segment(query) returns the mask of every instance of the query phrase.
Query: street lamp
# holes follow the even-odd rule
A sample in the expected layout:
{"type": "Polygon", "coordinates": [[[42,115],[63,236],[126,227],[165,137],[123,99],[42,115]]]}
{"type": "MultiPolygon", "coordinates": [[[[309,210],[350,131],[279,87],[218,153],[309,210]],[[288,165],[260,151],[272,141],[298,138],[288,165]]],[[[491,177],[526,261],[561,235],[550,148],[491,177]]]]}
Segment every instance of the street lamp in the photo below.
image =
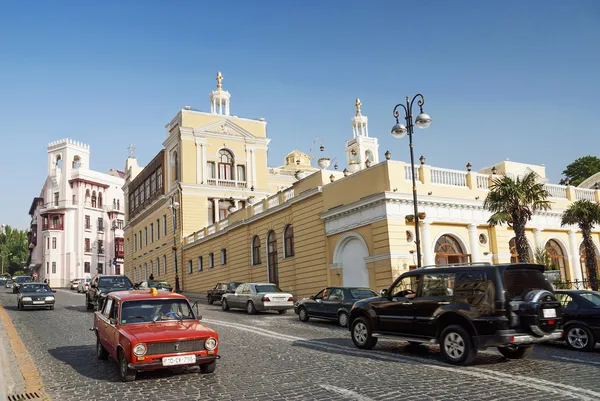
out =
{"type": "MultiPolygon", "coordinates": [[[[415,171],[413,145],[413,129],[414,125],[422,129],[428,128],[432,122],[431,117],[423,112],[424,97],[420,94],[416,94],[410,102],[408,97],[406,97],[406,105],[401,103],[396,105],[393,110],[393,115],[396,119],[396,123],[391,130],[392,136],[398,139],[402,139],[407,133],[409,137],[409,144],[411,164],[412,185],[414,214],[415,238],[415,242],[417,254],[417,264],[419,269],[422,265],[421,260],[420,235],[418,223],[419,221],[418,212],[417,195],[415,171]],[[413,115],[412,111],[414,103],[417,98],[420,111],[413,125],[413,115]],[[398,109],[400,106],[405,112],[405,116],[406,126],[399,122],[400,113],[398,109]]],[[[424,157],[422,163],[424,163],[424,157]]]]}
{"type": "Polygon", "coordinates": [[[175,201],[174,197],[171,198],[171,203],[169,206],[172,212],[173,222],[173,245],[172,250],[175,251],[175,256],[174,260],[175,266],[175,290],[178,294],[181,292],[178,273],[178,260],[177,256],[176,235],[176,230],[175,226],[176,222],[176,211],[179,207],[179,202],[175,201]]]}

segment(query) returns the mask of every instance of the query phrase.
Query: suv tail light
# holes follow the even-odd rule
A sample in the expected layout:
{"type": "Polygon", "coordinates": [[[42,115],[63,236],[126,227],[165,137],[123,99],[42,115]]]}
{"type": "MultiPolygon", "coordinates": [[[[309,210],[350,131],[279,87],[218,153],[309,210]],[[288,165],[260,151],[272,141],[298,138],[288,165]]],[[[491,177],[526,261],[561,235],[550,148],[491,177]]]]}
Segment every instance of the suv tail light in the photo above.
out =
{"type": "Polygon", "coordinates": [[[288,302],[294,302],[294,301],[293,297],[289,297],[288,300],[288,302]]]}
{"type": "Polygon", "coordinates": [[[270,302],[270,298],[266,296],[263,296],[261,300],[263,301],[261,302],[270,302]]]}

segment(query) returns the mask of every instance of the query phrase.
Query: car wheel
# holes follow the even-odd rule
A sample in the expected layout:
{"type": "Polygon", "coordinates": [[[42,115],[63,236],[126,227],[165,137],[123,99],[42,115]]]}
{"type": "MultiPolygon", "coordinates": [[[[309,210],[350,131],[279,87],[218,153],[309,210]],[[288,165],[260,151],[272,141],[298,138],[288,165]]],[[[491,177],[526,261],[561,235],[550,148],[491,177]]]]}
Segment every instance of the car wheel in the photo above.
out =
{"type": "Polygon", "coordinates": [[[309,319],[310,318],[305,307],[301,307],[298,312],[299,320],[303,322],[307,322],[309,319]]]}
{"type": "Polygon", "coordinates": [[[99,360],[106,360],[108,357],[108,352],[101,343],[101,342],[97,336],[96,353],[96,355],[99,360]]]}
{"type": "Polygon", "coordinates": [[[447,361],[452,364],[461,365],[466,365],[470,364],[476,359],[477,351],[472,344],[469,334],[464,328],[458,325],[452,325],[445,328],[440,335],[440,350],[447,361]]]}
{"type": "Polygon", "coordinates": [[[128,362],[122,350],[119,350],[119,355],[120,375],[121,379],[123,382],[127,382],[134,381],[136,377],[136,372],[134,369],[130,369],[128,366],[128,362]]]}
{"type": "Polygon", "coordinates": [[[250,301],[247,303],[247,307],[246,309],[247,313],[251,315],[255,315],[257,312],[255,307],[252,301],[250,301]]]}
{"type": "Polygon", "coordinates": [[[224,311],[228,311],[230,308],[229,307],[226,299],[222,299],[221,304],[222,310],[224,311]]]}
{"type": "Polygon", "coordinates": [[[216,361],[213,361],[213,362],[205,364],[200,365],[200,369],[201,373],[205,374],[209,374],[214,372],[216,368],[216,361]]]}
{"type": "Polygon", "coordinates": [[[363,349],[372,349],[377,343],[377,338],[372,336],[372,326],[369,320],[365,317],[359,317],[353,321],[352,326],[351,335],[352,333],[352,340],[356,347],[363,349]]]}
{"type": "Polygon", "coordinates": [[[531,355],[533,350],[533,346],[516,346],[512,345],[507,347],[498,347],[498,351],[506,358],[511,359],[521,359],[531,355]]]}
{"type": "Polygon", "coordinates": [[[343,327],[347,327],[348,323],[348,314],[345,312],[343,311],[338,314],[338,322],[339,326],[343,327]]]}
{"type": "Polygon", "coordinates": [[[215,302],[214,301],[209,295],[208,300],[208,304],[211,305],[215,302]]]}
{"type": "Polygon", "coordinates": [[[567,327],[565,331],[565,340],[568,346],[572,349],[582,351],[588,351],[592,350],[595,346],[595,340],[593,335],[590,330],[586,327],[582,325],[574,324],[567,327]]]}
{"type": "Polygon", "coordinates": [[[93,309],[93,305],[91,304],[87,295],[86,296],[86,307],[88,310],[92,310],[93,309]]]}

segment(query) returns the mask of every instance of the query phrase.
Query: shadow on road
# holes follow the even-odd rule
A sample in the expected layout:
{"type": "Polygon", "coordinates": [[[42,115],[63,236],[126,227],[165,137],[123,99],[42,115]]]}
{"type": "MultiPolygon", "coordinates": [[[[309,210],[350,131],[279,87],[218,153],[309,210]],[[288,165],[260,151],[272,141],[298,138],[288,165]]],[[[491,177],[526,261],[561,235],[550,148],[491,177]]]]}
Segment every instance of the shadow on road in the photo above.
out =
{"type": "Polygon", "coordinates": [[[65,309],[79,312],[88,313],[93,313],[93,310],[88,310],[86,306],[84,305],[80,305],[82,306],[64,306],[65,309]]]}

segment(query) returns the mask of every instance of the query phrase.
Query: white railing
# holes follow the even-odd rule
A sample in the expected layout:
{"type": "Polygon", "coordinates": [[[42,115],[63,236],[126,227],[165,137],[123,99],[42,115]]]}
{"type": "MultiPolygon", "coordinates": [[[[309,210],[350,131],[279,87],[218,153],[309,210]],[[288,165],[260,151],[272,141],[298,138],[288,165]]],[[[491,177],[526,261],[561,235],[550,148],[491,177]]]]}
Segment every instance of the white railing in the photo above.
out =
{"type": "Polygon", "coordinates": [[[209,235],[214,234],[216,232],[216,228],[214,224],[210,226],[207,229],[208,236],[209,235]]]}
{"type": "Polygon", "coordinates": [[[268,208],[271,208],[279,205],[279,198],[278,194],[275,194],[267,199],[268,208]]]}
{"type": "Polygon", "coordinates": [[[254,210],[254,214],[257,214],[263,212],[264,207],[262,202],[261,202],[254,205],[253,210],[254,210]]]}
{"type": "Polygon", "coordinates": [[[237,187],[240,188],[245,188],[246,186],[246,181],[238,181],[237,183],[237,187]]]}
{"type": "Polygon", "coordinates": [[[478,189],[489,189],[489,178],[487,175],[483,175],[477,174],[476,177],[476,185],[478,189]]]}
{"type": "Polygon", "coordinates": [[[431,180],[432,184],[440,184],[444,185],[465,187],[467,186],[466,177],[467,173],[463,171],[445,169],[433,168],[429,171],[431,171],[431,180]]]}
{"type": "Polygon", "coordinates": [[[219,228],[220,230],[226,228],[228,225],[228,219],[224,219],[219,222],[219,228]]]}
{"type": "Polygon", "coordinates": [[[205,236],[204,230],[201,230],[197,232],[197,238],[200,239],[204,238],[205,236]]]}
{"type": "Polygon", "coordinates": [[[581,188],[575,188],[575,194],[576,200],[582,200],[595,201],[594,190],[581,188]]]}
{"type": "Polygon", "coordinates": [[[284,202],[286,202],[293,198],[294,196],[294,189],[293,187],[291,188],[286,190],[283,194],[284,198],[284,202]]]}
{"type": "Polygon", "coordinates": [[[559,185],[553,184],[545,184],[545,189],[549,192],[551,197],[563,199],[567,199],[567,197],[566,186],[559,185]]]}
{"type": "Polygon", "coordinates": [[[222,179],[208,178],[207,180],[207,184],[210,185],[228,187],[245,187],[245,182],[237,182],[234,180],[226,180],[222,179]]]}
{"type": "MultiPolygon", "coordinates": [[[[412,181],[411,169],[410,165],[405,165],[404,168],[404,175],[406,180],[412,181]]],[[[418,183],[420,179],[419,176],[419,168],[417,167],[415,167],[415,179],[417,182],[418,183]]]]}
{"type": "Polygon", "coordinates": [[[195,237],[195,234],[192,234],[186,237],[186,243],[190,243],[194,241],[195,237]]]}
{"type": "Polygon", "coordinates": [[[210,185],[217,185],[217,180],[212,178],[208,178],[207,180],[207,184],[210,185]]]}

